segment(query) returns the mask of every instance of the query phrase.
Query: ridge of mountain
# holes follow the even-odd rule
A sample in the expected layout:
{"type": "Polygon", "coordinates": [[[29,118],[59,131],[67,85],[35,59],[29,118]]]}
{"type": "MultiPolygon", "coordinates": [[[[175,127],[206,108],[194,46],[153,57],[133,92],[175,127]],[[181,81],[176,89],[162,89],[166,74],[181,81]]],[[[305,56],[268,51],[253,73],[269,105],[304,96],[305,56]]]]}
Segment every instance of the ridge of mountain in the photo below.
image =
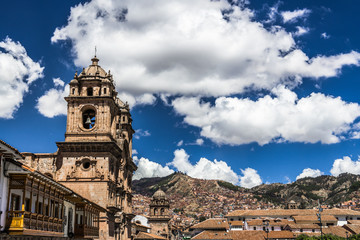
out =
{"type": "Polygon", "coordinates": [[[325,175],[313,178],[309,177],[300,179],[294,182],[286,184],[279,183],[263,184],[250,189],[243,188],[224,181],[216,180],[208,180],[193,178],[181,172],[177,172],[165,177],[145,178],[133,181],[133,192],[149,199],[156,190],[160,188],[167,194],[172,203],[172,208],[176,211],[186,213],[187,215],[198,216],[208,215],[209,217],[218,215],[222,216],[235,209],[278,208],[286,208],[288,202],[292,200],[299,204],[299,208],[312,208],[317,206],[319,199],[322,204],[331,206],[336,206],[345,201],[355,198],[360,198],[359,190],[360,188],[360,176],[347,173],[342,174],[337,177],[325,175]]]}

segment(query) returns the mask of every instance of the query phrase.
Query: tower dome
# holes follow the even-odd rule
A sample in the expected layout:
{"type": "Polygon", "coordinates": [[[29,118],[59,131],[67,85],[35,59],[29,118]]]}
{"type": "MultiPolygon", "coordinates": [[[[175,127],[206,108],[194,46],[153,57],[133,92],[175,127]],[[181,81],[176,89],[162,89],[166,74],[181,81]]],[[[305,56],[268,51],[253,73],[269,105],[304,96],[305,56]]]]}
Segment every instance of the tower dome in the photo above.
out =
{"type": "Polygon", "coordinates": [[[85,75],[89,76],[95,76],[106,77],[107,75],[106,71],[98,65],[99,60],[95,55],[91,60],[92,62],[93,63],[83,71],[85,75]]]}
{"type": "Polygon", "coordinates": [[[162,199],[166,199],[166,195],[165,192],[164,192],[160,189],[159,189],[154,193],[153,198],[154,199],[158,200],[162,199]]]}

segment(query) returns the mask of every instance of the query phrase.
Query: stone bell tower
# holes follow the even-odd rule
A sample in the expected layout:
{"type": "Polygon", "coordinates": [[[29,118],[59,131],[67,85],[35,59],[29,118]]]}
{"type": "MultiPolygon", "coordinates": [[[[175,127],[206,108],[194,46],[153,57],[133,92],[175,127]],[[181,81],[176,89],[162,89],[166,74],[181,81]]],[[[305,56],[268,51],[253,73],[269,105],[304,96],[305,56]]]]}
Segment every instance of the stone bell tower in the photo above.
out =
{"type": "Polygon", "coordinates": [[[151,229],[151,233],[170,239],[169,222],[170,218],[170,214],[169,210],[170,206],[168,198],[167,198],[165,193],[160,189],[154,193],[151,202],[149,206],[150,208],[150,214],[148,222],[149,222],[151,229]]]}
{"type": "Polygon", "coordinates": [[[56,163],[56,180],[106,209],[108,211],[102,215],[100,221],[100,239],[125,239],[130,238],[131,225],[130,221],[132,217],[131,210],[131,203],[132,197],[131,186],[132,176],[137,167],[132,160],[132,136],[134,132],[131,126],[132,120],[128,104],[121,101],[117,96],[112,75],[98,65],[99,59],[95,57],[91,59],[92,64],[79,74],[75,74],[74,78],[70,83],[70,95],[64,98],[68,102],[67,124],[64,142],[57,142],[58,152],[56,163]]]}

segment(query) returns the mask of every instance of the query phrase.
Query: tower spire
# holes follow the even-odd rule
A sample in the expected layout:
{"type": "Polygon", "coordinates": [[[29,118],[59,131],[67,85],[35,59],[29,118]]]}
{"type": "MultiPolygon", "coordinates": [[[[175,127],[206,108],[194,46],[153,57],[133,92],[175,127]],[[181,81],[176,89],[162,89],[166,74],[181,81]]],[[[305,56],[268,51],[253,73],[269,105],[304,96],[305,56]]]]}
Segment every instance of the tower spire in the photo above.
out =
{"type": "Polygon", "coordinates": [[[90,60],[92,61],[92,65],[98,65],[98,63],[99,59],[96,57],[97,51],[96,44],[95,46],[95,52],[94,57],[90,60]]]}

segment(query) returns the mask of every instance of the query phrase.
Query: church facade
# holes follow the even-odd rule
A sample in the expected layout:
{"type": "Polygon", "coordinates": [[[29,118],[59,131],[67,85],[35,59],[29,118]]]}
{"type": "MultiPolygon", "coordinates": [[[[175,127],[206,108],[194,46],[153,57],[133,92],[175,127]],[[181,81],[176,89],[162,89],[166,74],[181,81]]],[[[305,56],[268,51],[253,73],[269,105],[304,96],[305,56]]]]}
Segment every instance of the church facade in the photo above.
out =
{"type": "MultiPolygon", "coordinates": [[[[76,72],[74,78],[69,84],[70,90],[69,96],[65,98],[68,104],[67,121],[65,137],[65,141],[56,143],[59,149],[56,153],[44,154],[22,153],[25,157],[24,163],[52,178],[56,181],[73,190],[107,210],[100,215],[100,239],[126,239],[131,237],[132,201],[132,194],[131,185],[133,173],[137,168],[132,159],[132,137],[134,133],[129,105],[123,102],[117,97],[113,77],[110,72],[107,72],[98,65],[99,60],[95,55],[90,66],[83,69],[79,76],[76,72]]],[[[75,221],[81,220],[75,217],[75,221]]]]}

